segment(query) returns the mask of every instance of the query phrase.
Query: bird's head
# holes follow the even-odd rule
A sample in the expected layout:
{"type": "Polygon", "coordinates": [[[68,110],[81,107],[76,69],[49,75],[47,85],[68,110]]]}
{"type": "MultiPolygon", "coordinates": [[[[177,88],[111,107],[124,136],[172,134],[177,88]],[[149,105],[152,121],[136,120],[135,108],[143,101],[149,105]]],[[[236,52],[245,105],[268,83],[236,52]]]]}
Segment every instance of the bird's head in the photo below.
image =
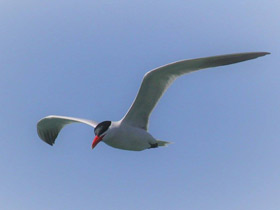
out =
{"type": "Polygon", "coordinates": [[[111,121],[104,121],[100,123],[95,127],[94,131],[95,135],[95,137],[92,143],[92,149],[103,139],[106,134],[107,130],[108,131],[111,124],[111,121]]]}

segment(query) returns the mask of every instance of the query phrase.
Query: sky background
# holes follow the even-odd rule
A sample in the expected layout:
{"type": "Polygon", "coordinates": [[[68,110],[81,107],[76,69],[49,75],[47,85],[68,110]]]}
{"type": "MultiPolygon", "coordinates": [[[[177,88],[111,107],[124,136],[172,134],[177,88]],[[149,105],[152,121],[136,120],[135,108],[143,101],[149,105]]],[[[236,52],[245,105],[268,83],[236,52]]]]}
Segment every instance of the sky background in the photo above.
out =
{"type": "Polygon", "coordinates": [[[24,0],[0,0],[0,197],[0,208],[7,210],[23,209],[30,210],[90,209],[111,210],[215,210],[280,210],[280,143],[279,138],[280,112],[279,53],[280,39],[280,4],[278,0],[196,1],[131,1],[127,0],[111,1],[96,1],[50,0],[46,1],[24,0]],[[193,73],[178,79],[165,94],[151,116],[149,132],[158,139],[175,142],[169,147],[136,152],[115,149],[101,143],[92,151],[91,144],[94,137],[93,128],[82,124],[73,124],[63,128],[53,148],[40,140],[36,131],[36,123],[43,117],[53,114],[92,119],[97,121],[118,120],[124,115],[134,99],[144,74],[151,69],[178,60],[224,54],[267,50],[271,55],[247,62],[193,73]]]}

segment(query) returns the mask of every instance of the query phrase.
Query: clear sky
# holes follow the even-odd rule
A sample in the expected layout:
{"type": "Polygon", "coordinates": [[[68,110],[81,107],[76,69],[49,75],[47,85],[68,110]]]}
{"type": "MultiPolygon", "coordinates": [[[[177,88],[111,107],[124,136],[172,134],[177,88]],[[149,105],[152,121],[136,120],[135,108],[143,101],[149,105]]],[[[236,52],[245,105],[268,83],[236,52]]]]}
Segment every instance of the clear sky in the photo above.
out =
{"type": "Polygon", "coordinates": [[[278,0],[192,1],[134,1],[50,0],[46,1],[28,0],[1,0],[0,5],[0,155],[0,209],[11,210],[61,210],[93,209],[104,210],[233,210],[280,210],[280,128],[279,62],[280,30],[280,4],[278,0]],[[93,128],[82,124],[73,124],[63,128],[53,148],[40,140],[36,131],[36,124],[40,118],[53,114],[92,119],[97,121],[118,120],[125,114],[136,94],[144,74],[151,69],[178,60],[223,54],[267,50],[271,55],[243,63],[202,71],[187,75],[177,80],[166,93],[151,116],[149,130],[155,138],[175,142],[169,147],[136,152],[115,149],[101,143],[92,151],[91,144],[94,137],[93,128]]]}

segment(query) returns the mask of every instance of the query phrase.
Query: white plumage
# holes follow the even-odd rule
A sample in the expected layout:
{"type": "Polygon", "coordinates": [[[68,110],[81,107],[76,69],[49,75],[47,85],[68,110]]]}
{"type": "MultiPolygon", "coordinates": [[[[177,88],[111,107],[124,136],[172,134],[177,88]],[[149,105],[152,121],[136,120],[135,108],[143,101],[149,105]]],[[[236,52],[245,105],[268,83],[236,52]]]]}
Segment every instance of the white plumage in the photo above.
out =
{"type": "Polygon", "coordinates": [[[169,142],[157,140],[149,133],[147,132],[149,117],[152,111],[161,97],[167,89],[174,81],[178,77],[183,75],[189,73],[202,69],[232,64],[252,59],[269,54],[266,52],[254,52],[250,53],[242,53],[208,57],[188,60],[184,60],[165,65],[152,70],[145,74],[139,91],[135,99],[127,113],[120,121],[114,122],[107,121],[99,124],[94,121],[70,117],[59,116],[51,115],[40,120],[37,125],[37,129],[39,137],[48,144],[53,145],[60,131],[65,125],[76,122],[87,124],[95,128],[95,132],[96,136],[92,145],[93,148],[101,141],[113,147],[128,150],[139,151],[150,148],[167,145],[169,142]]]}

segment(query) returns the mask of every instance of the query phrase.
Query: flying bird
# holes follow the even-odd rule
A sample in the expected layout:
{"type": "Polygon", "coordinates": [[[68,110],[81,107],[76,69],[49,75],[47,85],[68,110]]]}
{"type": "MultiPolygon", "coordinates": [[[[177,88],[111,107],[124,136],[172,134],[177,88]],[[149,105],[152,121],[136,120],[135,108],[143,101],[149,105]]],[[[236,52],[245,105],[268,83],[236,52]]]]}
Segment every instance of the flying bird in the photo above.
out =
{"type": "Polygon", "coordinates": [[[92,149],[101,141],[112,147],[125,150],[140,151],[147,149],[168,145],[171,142],[162,141],[155,138],[147,131],[148,127],[149,117],[154,108],[163,94],[174,81],[174,80],[183,75],[189,73],[202,69],[227,65],[245,61],[269,54],[268,52],[252,52],[248,53],[244,53],[232,54],[208,57],[178,61],[157,68],[150,71],[145,74],[141,85],[137,95],[128,111],[122,119],[118,121],[104,121],[100,123],[90,120],[70,117],[51,115],[41,119],[37,124],[37,131],[40,138],[50,145],[53,145],[59,133],[64,126],[71,123],[83,123],[93,127],[94,129],[95,137],[92,143],[92,149]]]}

